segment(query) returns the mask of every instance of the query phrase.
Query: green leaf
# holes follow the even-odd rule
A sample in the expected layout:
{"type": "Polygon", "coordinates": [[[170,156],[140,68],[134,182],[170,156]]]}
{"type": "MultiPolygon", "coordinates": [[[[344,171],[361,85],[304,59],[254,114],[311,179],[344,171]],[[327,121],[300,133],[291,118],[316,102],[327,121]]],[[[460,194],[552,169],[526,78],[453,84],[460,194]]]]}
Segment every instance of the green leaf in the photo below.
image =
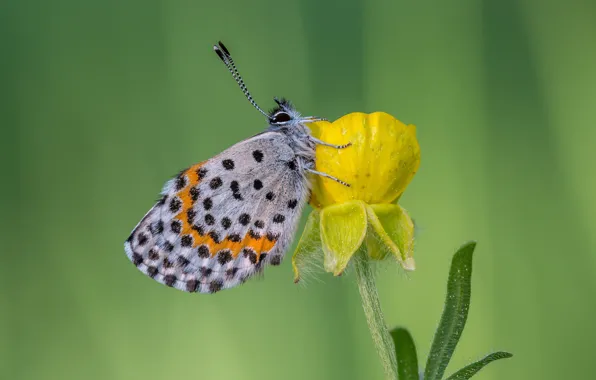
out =
{"type": "Polygon", "coordinates": [[[424,380],[441,380],[448,364],[464,329],[469,310],[471,291],[472,257],[476,244],[475,242],[470,242],[465,244],[454,254],[448,280],[447,289],[447,293],[443,313],[432,344],[425,371],[424,380]]]}
{"type": "Polygon", "coordinates": [[[312,247],[321,247],[320,234],[320,215],[319,211],[315,209],[310,214],[305,225],[303,232],[292,257],[292,266],[294,274],[294,282],[297,283],[300,279],[299,269],[302,265],[307,257],[315,252],[312,247]]]}
{"type": "Polygon", "coordinates": [[[482,359],[467,366],[461,369],[449,377],[447,380],[466,380],[470,378],[488,364],[496,360],[510,358],[514,355],[506,352],[496,352],[486,356],[482,359]]]}
{"type": "Polygon", "coordinates": [[[399,380],[419,380],[418,365],[416,349],[414,342],[409,332],[404,328],[397,328],[391,331],[396,353],[398,377],[399,380]]]}
{"type": "Polygon", "coordinates": [[[351,258],[361,245],[366,235],[367,229],[367,220],[365,204],[361,201],[351,201],[343,203],[329,206],[322,209],[320,213],[320,227],[321,237],[324,254],[324,267],[327,272],[331,272],[337,276],[342,274],[351,258]]]}

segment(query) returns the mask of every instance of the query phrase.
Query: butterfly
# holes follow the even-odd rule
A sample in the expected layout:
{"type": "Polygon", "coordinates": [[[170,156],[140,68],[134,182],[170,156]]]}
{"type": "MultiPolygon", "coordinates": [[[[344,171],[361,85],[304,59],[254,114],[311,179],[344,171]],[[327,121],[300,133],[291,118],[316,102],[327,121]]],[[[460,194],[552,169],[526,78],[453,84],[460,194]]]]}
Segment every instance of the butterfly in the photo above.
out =
{"type": "Polygon", "coordinates": [[[288,100],[274,98],[277,105],[269,114],[262,110],[253,99],[239,73],[228,49],[220,42],[212,47],[224,63],[251,104],[266,117],[268,125],[266,131],[238,143],[212,158],[187,168],[165,184],[160,198],[135,227],[124,245],[127,256],[142,273],[165,285],[189,292],[212,293],[241,284],[254,275],[262,272],[266,265],[279,265],[294,236],[303,207],[309,201],[312,176],[319,175],[349,186],[339,179],[315,170],[315,149],[318,144],[340,149],[348,148],[351,144],[335,145],[321,141],[312,136],[307,124],[325,119],[317,117],[303,117],[288,100]]]}

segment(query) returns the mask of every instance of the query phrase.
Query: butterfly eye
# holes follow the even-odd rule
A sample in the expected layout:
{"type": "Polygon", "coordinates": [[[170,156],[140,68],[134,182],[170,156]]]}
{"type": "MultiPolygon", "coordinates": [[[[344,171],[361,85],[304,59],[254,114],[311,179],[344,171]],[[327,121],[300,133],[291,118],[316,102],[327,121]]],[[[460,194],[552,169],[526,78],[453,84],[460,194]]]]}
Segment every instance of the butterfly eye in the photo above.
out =
{"type": "Polygon", "coordinates": [[[289,122],[291,119],[290,115],[288,113],[284,112],[277,112],[277,113],[273,115],[271,119],[273,123],[282,123],[289,122]]]}

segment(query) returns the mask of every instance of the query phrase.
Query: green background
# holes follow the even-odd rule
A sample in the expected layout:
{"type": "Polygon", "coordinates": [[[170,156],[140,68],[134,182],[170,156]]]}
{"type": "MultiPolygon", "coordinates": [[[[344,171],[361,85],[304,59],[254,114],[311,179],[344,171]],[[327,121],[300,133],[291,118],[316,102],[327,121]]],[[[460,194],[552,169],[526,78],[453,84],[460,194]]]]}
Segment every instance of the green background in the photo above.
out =
{"type": "Polygon", "coordinates": [[[293,284],[290,262],[267,270],[265,278],[213,296],[182,293],[158,284],[140,274],[123,254],[123,240],[155,200],[163,182],[180,170],[264,129],[264,118],[251,108],[210,46],[220,39],[228,45],[257,102],[269,109],[272,96],[288,96],[304,113],[334,118],[355,111],[385,111],[408,123],[416,124],[422,152],[421,168],[401,200],[420,227],[416,248],[417,272],[406,275],[390,263],[379,268],[379,290],[389,324],[409,327],[424,359],[440,316],[451,254],[465,240],[477,240],[470,319],[448,373],[494,349],[511,351],[515,358],[488,366],[476,379],[573,379],[591,377],[595,350],[596,182],[593,163],[596,134],[596,3],[589,1],[500,0],[408,1],[152,1],[4,1],[0,3],[1,216],[0,377],[10,379],[381,379],[383,375],[363,315],[353,273],[337,278],[322,273],[304,286],[293,284]]]}

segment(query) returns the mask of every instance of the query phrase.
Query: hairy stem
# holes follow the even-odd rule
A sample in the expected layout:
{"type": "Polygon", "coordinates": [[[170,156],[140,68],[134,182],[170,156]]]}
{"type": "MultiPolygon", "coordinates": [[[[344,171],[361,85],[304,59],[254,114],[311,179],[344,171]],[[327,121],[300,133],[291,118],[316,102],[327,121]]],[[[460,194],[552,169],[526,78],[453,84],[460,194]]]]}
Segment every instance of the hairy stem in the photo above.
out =
{"type": "Polygon", "coordinates": [[[355,265],[358,285],[366,318],[373,340],[385,371],[387,380],[397,380],[397,362],[392,338],[386,326],[380,304],[374,276],[366,250],[361,249],[354,261],[355,265]]]}

